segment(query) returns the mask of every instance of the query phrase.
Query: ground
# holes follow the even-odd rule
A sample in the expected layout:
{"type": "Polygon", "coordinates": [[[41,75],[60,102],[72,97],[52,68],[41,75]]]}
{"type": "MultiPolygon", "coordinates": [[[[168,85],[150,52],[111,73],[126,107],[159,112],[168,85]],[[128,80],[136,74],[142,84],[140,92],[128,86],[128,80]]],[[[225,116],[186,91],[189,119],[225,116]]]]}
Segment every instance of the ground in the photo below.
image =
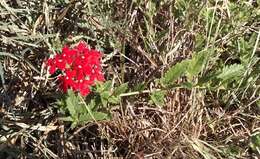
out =
{"type": "Polygon", "coordinates": [[[244,0],[235,1],[227,0],[160,0],[44,0],[0,0],[0,100],[1,107],[0,138],[0,158],[117,158],[195,158],[215,159],[220,158],[260,158],[260,82],[259,78],[260,38],[260,0],[244,0]],[[64,46],[74,47],[84,40],[91,49],[99,50],[102,54],[101,63],[105,81],[93,86],[92,91],[87,97],[83,97],[77,92],[70,91],[65,93],[60,90],[61,83],[58,77],[63,74],[60,70],[51,76],[46,65],[46,60],[61,52],[64,46]]]}

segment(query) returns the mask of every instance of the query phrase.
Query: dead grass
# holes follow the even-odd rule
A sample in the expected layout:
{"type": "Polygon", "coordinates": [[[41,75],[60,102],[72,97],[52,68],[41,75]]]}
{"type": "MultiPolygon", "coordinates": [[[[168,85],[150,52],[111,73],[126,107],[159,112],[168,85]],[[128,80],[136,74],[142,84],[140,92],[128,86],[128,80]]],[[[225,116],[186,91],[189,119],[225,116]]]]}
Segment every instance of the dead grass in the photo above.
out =
{"type": "MultiPolygon", "coordinates": [[[[250,146],[252,134],[259,131],[260,124],[259,115],[259,73],[257,67],[259,60],[259,43],[255,42],[247,46],[252,53],[254,46],[256,52],[252,59],[252,68],[257,74],[244,90],[212,90],[196,88],[189,89],[183,88],[176,88],[168,91],[164,107],[156,107],[149,103],[149,93],[126,94],[122,99],[121,104],[111,108],[112,117],[111,121],[91,123],[71,129],[69,123],[58,120],[60,113],[55,103],[61,94],[55,86],[55,79],[47,79],[47,74],[42,62],[53,52],[60,49],[63,44],[85,40],[93,47],[102,49],[104,53],[104,71],[107,79],[113,79],[117,85],[128,82],[132,91],[137,84],[144,83],[147,90],[157,89],[155,79],[161,77],[164,72],[177,63],[187,58],[191,58],[194,53],[203,48],[219,48],[216,56],[221,63],[235,62],[239,57],[232,49],[238,50],[243,48],[241,44],[232,44],[239,39],[259,35],[259,8],[256,4],[260,5],[259,1],[245,1],[233,2],[225,0],[216,2],[212,1],[134,1],[82,0],[62,1],[54,0],[50,1],[0,0],[0,64],[3,68],[4,74],[0,89],[1,118],[0,141],[0,158],[113,158],[117,157],[126,158],[203,158],[207,159],[224,158],[259,158],[259,151],[252,150],[250,146]],[[240,19],[235,16],[236,12],[234,8],[242,6],[241,13],[246,14],[244,3],[256,11],[256,15],[246,16],[240,19]]],[[[214,69],[209,64],[205,72],[214,69]]],[[[184,76],[177,82],[187,81],[184,76]]]]}

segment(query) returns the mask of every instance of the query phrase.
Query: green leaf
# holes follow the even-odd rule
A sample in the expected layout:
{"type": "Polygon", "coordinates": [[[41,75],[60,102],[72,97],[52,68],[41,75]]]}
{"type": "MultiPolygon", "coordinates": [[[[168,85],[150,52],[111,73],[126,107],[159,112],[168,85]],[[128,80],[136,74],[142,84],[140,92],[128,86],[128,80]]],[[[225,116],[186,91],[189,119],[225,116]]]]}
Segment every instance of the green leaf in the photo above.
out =
{"type": "Polygon", "coordinates": [[[189,61],[189,65],[187,69],[188,77],[191,78],[194,76],[196,76],[202,71],[203,67],[205,64],[208,58],[207,53],[206,51],[203,51],[198,53],[189,61]]]}
{"type": "Polygon", "coordinates": [[[73,118],[77,118],[77,113],[75,108],[78,104],[78,99],[77,97],[72,90],[68,90],[68,95],[66,99],[66,105],[69,111],[69,112],[73,118]]]}
{"type": "Polygon", "coordinates": [[[110,92],[109,91],[105,91],[100,94],[102,99],[104,99],[108,100],[109,96],[110,96],[110,92]]]}
{"type": "Polygon", "coordinates": [[[93,117],[89,114],[84,114],[80,115],[79,119],[80,123],[83,123],[81,124],[88,122],[95,121],[93,120],[99,121],[108,119],[108,115],[106,113],[100,112],[92,112],[93,117]],[[93,118],[94,116],[94,120],[93,118]]]}
{"type": "Polygon", "coordinates": [[[94,115],[95,120],[100,121],[100,120],[104,120],[108,119],[108,114],[101,112],[93,112],[93,117],[94,115]]]}
{"type": "Polygon", "coordinates": [[[97,82],[96,85],[96,89],[98,90],[95,90],[99,93],[102,93],[104,91],[110,91],[110,90],[112,86],[112,82],[111,81],[107,81],[104,83],[97,82]]]}
{"type": "Polygon", "coordinates": [[[96,99],[98,98],[94,98],[93,100],[92,98],[88,104],[89,109],[91,110],[95,109],[96,105],[97,107],[97,103],[96,99]]]}
{"type": "Polygon", "coordinates": [[[189,64],[188,60],[184,60],[186,61],[182,61],[181,63],[178,63],[169,69],[164,75],[161,79],[161,83],[164,85],[169,85],[171,84],[181,76],[184,74],[187,68],[188,62],[189,64]]]}
{"type": "Polygon", "coordinates": [[[112,82],[110,81],[106,81],[103,85],[103,91],[109,91],[110,90],[112,86],[112,82]]]}
{"type": "Polygon", "coordinates": [[[108,98],[108,102],[114,104],[118,104],[120,101],[120,97],[118,96],[111,96],[108,98]]]}
{"type": "Polygon", "coordinates": [[[77,106],[74,107],[76,108],[74,108],[77,113],[78,114],[86,111],[86,107],[85,106],[82,102],[78,102],[77,106]]]}
{"type": "Polygon", "coordinates": [[[166,92],[164,91],[154,91],[150,96],[151,100],[155,105],[160,107],[164,105],[164,100],[166,92]]]}
{"type": "Polygon", "coordinates": [[[81,114],[79,117],[79,121],[82,125],[83,124],[87,122],[93,121],[94,120],[92,116],[88,113],[83,113],[85,114],[81,114]]]}
{"type": "Polygon", "coordinates": [[[128,88],[128,83],[123,83],[125,84],[122,84],[115,89],[113,93],[115,96],[119,96],[121,94],[126,92],[128,88]]]}
{"type": "Polygon", "coordinates": [[[100,97],[101,97],[101,101],[103,105],[103,106],[107,106],[107,103],[110,96],[110,92],[108,91],[103,91],[105,92],[101,92],[100,97]]]}
{"type": "Polygon", "coordinates": [[[60,117],[59,119],[63,121],[68,121],[72,122],[74,120],[69,116],[67,117],[60,117]]]}
{"type": "Polygon", "coordinates": [[[217,75],[217,78],[222,79],[223,82],[228,80],[232,80],[238,77],[241,77],[243,74],[244,70],[244,66],[240,64],[232,64],[234,65],[227,66],[223,68],[221,72],[217,75]]]}

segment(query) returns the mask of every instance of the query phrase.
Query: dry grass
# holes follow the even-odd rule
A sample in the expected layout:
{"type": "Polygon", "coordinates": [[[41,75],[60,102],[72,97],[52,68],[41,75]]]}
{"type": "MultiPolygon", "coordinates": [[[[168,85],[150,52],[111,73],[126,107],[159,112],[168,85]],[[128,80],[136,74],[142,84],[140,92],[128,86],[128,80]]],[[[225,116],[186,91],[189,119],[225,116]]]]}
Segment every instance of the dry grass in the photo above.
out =
{"type": "MultiPolygon", "coordinates": [[[[203,158],[207,159],[224,158],[259,158],[260,142],[257,150],[252,150],[252,134],[260,131],[259,86],[259,28],[260,22],[259,1],[245,1],[233,2],[226,0],[220,1],[191,1],[185,0],[143,1],[73,0],[69,1],[61,0],[32,1],[22,0],[0,0],[0,74],[2,78],[0,88],[1,119],[0,126],[0,158],[113,158],[117,157],[126,158],[203,158]],[[125,94],[120,104],[111,109],[112,119],[108,121],[87,123],[72,130],[69,123],[58,120],[61,114],[55,103],[61,94],[55,86],[55,79],[48,78],[43,62],[52,52],[57,51],[65,44],[72,44],[84,39],[92,46],[103,50],[104,54],[103,62],[106,79],[113,79],[117,86],[128,81],[131,91],[137,85],[143,83],[148,91],[159,87],[155,81],[172,66],[185,59],[190,58],[197,52],[204,49],[217,48],[216,55],[211,57],[219,61],[219,65],[241,62],[242,56],[238,52],[245,48],[251,58],[249,62],[248,73],[252,79],[245,87],[234,89],[220,89],[214,90],[202,88],[176,88],[168,90],[164,107],[157,107],[149,102],[149,93],[125,94]],[[245,40],[247,45],[240,43],[240,39],[245,40]],[[249,39],[258,36],[254,41],[249,39]],[[244,15],[239,17],[238,12],[244,15]]],[[[216,65],[209,63],[204,72],[216,69],[216,65]]],[[[178,79],[177,83],[188,81],[185,77],[178,79]]],[[[241,85],[245,79],[241,79],[241,85]]]]}

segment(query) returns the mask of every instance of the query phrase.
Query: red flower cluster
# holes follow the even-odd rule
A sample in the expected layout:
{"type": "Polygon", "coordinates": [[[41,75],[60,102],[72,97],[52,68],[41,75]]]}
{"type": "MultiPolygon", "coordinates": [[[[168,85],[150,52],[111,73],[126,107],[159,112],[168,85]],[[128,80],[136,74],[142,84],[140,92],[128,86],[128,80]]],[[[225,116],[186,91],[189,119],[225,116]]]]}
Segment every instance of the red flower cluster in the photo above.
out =
{"type": "Polygon", "coordinates": [[[101,54],[99,51],[91,49],[87,46],[85,42],[80,42],[78,45],[71,49],[67,46],[64,47],[61,54],[58,54],[54,57],[48,59],[47,64],[50,74],[54,74],[57,70],[61,70],[62,74],[58,77],[61,82],[61,88],[65,93],[70,88],[81,93],[84,97],[90,93],[90,86],[95,85],[95,81],[105,81],[102,71],[100,59],[101,59],[101,54]]]}

